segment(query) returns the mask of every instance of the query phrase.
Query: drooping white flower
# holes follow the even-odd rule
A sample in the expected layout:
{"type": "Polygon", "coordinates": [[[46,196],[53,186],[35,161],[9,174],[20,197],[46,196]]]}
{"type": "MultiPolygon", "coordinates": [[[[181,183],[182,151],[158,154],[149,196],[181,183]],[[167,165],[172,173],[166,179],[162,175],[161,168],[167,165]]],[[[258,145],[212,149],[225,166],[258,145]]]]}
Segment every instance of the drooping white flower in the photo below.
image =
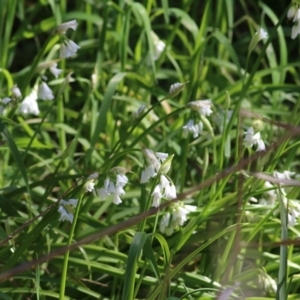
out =
{"type": "Polygon", "coordinates": [[[291,37],[293,39],[295,39],[297,36],[298,35],[300,34],[300,20],[298,21],[292,26],[291,37]]]}
{"type": "Polygon", "coordinates": [[[142,150],[146,160],[147,164],[141,175],[141,183],[145,183],[149,181],[150,178],[155,177],[160,169],[161,165],[162,162],[168,157],[167,153],[158,152],[154,153],[151,149],[146,148],[142,150]]]}
{"type": "Polygon", "coordinates": [[[50,68],[49,66],[49,71],[56,77],[54,78],[58,78],[58,77],[62,72],[62,70],[57,68],[57,63],[54,63],[50,68]]]}
{"type": "Polygon", "coordinates": [[[143,104],[135,111],[134,111],[132,115],[134,116],[132,117],[136,119],[140,118],[146,108],[147,107],[143,104]]]}
{"type": "Polygon", "coordinates": [[[44,70],[49,69],[49,70],[55,77],[56,79],[62,72],[62,70],[57,68],[57,62],[55,61],[45,61],[47,62],[43,62],[38,65],[37,70],[38,73],[42,72],[44,70]]]}
{"type": "Polygon", "coordinates": [[[97,179],[99,175],[99,173],[97,172],[93,172],[95,173],[90,174],[87,179],[89,180],[93,179],[97,179]]]}
{"type": "Polygon", "coordinates": [[[213,111],[211,109],[212,103],[211,99],[208,99],[204,100],[197,100],[189,102],[188,104],[193,110],[198,111],[199,115],[208,116],[210,116],[211,115],[213,111]]]}
{"type": "Polygon", "coordinates": [[[7,104],[10,102],[11,102],[11,98],[7,97],[6,97],[2,99],[2,103],[6,105],[7,104]]]}
{"type": "Polygon", "coordinates": [[[60,205],[58,209],[58,211],[60,214],[60,215],[59,221],[69,221],[71,223],[73,222],[73,218],[74,218],[73,214],[69,212],[61,205],[60,205]]]}
{"type": "Polygon", "coordinates": [[[52,91],[48,85],[46,84],[48,83],[43,82],[39,85],[38,90],[38,98],[44,100],[53,100],[54,98],[53,92],[52,91]]]}
{"type": "Polygon", "coordinates": [[[77,199],[73,199],[65,200],[62,199],[59,206],[58,211],[60,214],[59,222],[60,221],[68,221],[72,223],[74,218],[72,208],[74,208],[77,206],[78,202],[78,200],[77,199]]]}
{"type": "Polygon", "coordinates": [[[193,138],[197,138],[201,133],[203,129],[203,123],[200,121],[199,123],[195,124],[193,119],[190,119],[187,123],[187,124],[182,127],[183,131],[183,137],[186,138],[188,137],[189,133],[191,133],[193,134],[193,138]]]}
{"type": "Polygon", "coordinates": [[[259,41],[264,40],[266,40],[268,38],[268,34],[266,30],[265,30],[261,27],[260,26],[254,35],[250,43],[249,48],[249,52],[253,52],[251,51],[255,48],[259,41]]]}
{"type": "Polygon", "coordinates": [[[78,24],[76,20],[71,20],[73,21],[70,21],[63,23],[58,26],[57,27],[54,31],[55,34],[62,35],[66,34],[66,31],[69,29],[73,29],[75,31],[77,28],[78,24]]]}
{"type": "MultiPolygon", "coordinates": [[[[166,212],[162,218],[160,222],[159,227],[161,233],[166,233],[167,228],[169,227],[171,216],[170,212],[166,212]]],[[[172,231],[170,235],[173,233],[173,229],[172,231]]],[[[168,233],[167,235],[169,235],[168,233]]]]}
{"type": "Polygon", "coordinates": [[[187,215],[191,212],[196,211],[197,207],[195,206],[189,205],[185,205],[181,202],[176,202],[172,207],[172,222],[174,227],[181,226],[185,225],[184,224],[187,220],[187,215]]]}
{"type": "Polygon", "coordinates": [[[289,9],[287,13],[287,18],[293,21],[294,22],[296,22],[300,20],[300,10],[297,5],[292,4],[289,9]]]}
{"type": "Polygon", "coordinates": [[[163,190],[163,197],[169,200],[175,199],[177,197],[176,192],[176,188],[174,184],[170,181],[169,180],[165,175],[161,175],[160,178],[160,188],[162,192],[163,190]]]}
{"type": "Polygon", "coordinates": [[[187,220],[189,214],[192,212],[196,211],[197,207],[192,205],[186,205],[181,201],[174,203],[170,206],[169,211],[162,218],[160,223],[159,228],[161,232],[167,235],[171,235],[174,231],[176,229],[184,225],[187,220]]]}
{"type": "Polygon", "coordinates": [[[16,84],[10,89],[12,93],[12,97],[15,99],[18,99],[22,97],[21,91],[20,90],[16,84]]]}
{"type": "Polygon", "coordinates": [[[114,174],[115,176],[115,183],[111,178],[107,177],[104,182],[103,186],[104,187],[97,190],[98,194],[102,200],[103,200],[109,196],[112,196],[113,203],[117,205],[123,202],[122,201],[120,197],[121,196],[125,194],[124,186],[128,183],[128,179],[126,175],[121,172],[125,172],[124,169],[125,168],[117,167],[111,172],[113,176],[114,174]]]}
{"type": "Polygon", "coordinates": [[[37,93],[35,89],[33,89],[31,93],[22,101],[19,107],[19,111],[24,114],[30,114],[37,115],[40,113],[37,101],[37,93]]]}
{"type": "Polygon", "coordinates": [[[65,41],[61,44],[60,51],[60,58],[67,58],[71,57],[75,55],[78,49],[80,49],[80,46],[76,44],[76,43],[71,40],[67,39],[65,39],[65,41]]]}
{"type": "Polygon", "coordinates": [[[140,178],[141,183],[145,183],[149,181],[149,179],[155,177],[157,174],[153,165],[149,165],[144,168],[146,169],[143,169],[141,175],[141,180],[140,178]]]}
{"type": "Polygon", "coordinates": [[[292,179],[289,177],[295,175],[295,172],[291,172],[286,170],[284,171],[282,172],[284,173],[281,173],[277,171],[275,171],[273,172],[273,176],[274,176],[280,179],[292,179]]]}
{"type": "Polygon", "coordinates": [[[158,60],[161,54],[164,50],[166,46],[166,44],[162,41],[159,38],[152,30],[151,35],[152,39],[154,48],[153,51],[153,59],[154,61],[158,60]]]}
{"type": "Polygon", "coordinates": [[[250,148],[254,145],[257,145],[257,150],[255,151],[264,151],[265,149],[265,144],[264,142],[261,138],[260,132],[258,132],[254,134],[254,130],[253,127],[249,127],[245,133],[245,135],[244,142],[246,147],[250,148]]]}
{"type": "Polygon", "coordinates": [[[161,188],[159,184],[154,188],[152,195],[151,193],[151,195],[153,198],[152,207],[159,207],[159,206],[161,202],[162,196],[163,198],[161,188]]]}
{"type": "Polygon", "coordinates": [[[85,191],[90,192],[92,192],[94,189],[95,183],[93,179],[89,180],[85,183],[84,189],[85,187],[85,191]]]}

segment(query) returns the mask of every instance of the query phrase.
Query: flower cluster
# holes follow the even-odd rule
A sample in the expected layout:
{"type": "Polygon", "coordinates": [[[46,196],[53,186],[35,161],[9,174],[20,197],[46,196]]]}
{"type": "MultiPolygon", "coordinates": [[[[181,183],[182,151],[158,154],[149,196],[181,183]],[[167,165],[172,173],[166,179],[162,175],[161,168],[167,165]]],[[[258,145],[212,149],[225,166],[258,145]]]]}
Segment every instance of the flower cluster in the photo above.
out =
{"type": "Polygon", "coordinates": [[[67,58],[71,57],[75,55],[78,49],[80,49],[80,46],[79,46],[73,41],[67,38],[65,35],[68,29],[71,29],[75,31],[77,28],[78,24],[76,20],[72,20],[72,21],[67,22],[60,25],[55,29],[54,34],[58,34],[61,38],[61,43],[60,54],[60,58],[67,58]]]}
{"type": "Polygon", "coordinates": [[[74,218],[73,213],[74,208],[77,206],[78,200],[76,199],[70,199],[68,200],[60,200],[60,204],[58,210],[58,211],[60,215],[59,221],[68,221],[72,223],[74,218]]]}
{"type": "Polygon", "coordinates": [[[112,176],[108,177],[104,180],[104,184],[103,187],[97,190],[98,194],[102,200],[105,200],[108,196],[112,196],[113,201],[112,202],[117,205],[123,202],[122,201],[120,197],[121,196],[125,194],[124,186],[128,183],[128,179],[126,175],[125,174],[126,170],[125,169],[120,167],[116,167],[110,171],[111,175],[112,176]]]}
{"type": "Polygon", "coordinates": [[[295,3],[293,3],[291,7],[289,9],[287,13],[287,18],[291,20],[295,23],[294,24],[292,28],[291,34],[291,38],[294,39],[296,38],[299,33],[300,35],[300,12],[299,5],[295,3]]]}
{"type": "Polygon", "coordinates": [[[177,195],[176,194],[176,188],[172,181],[166,176],[165,175],[161,175],[159,179],[159,182],[155,187],[152,194],[151,195],[153,198],[152,206],[154,207],[158,207],[160,205],[162,197],[163,198],[170,200],[175,199],[177,195]]]}
{"type": "Polygon", "coordinates": [[[160,221],[159,228],[161,232],[167,235],[172,235],[174,231],[175,230],[184,225],[184,224],[187,220],[187,217],[190,212],[192,212],[196,211],[197,207],[195,206],[190,205],[186,205],[181,201],[180,201],[171,205],[160,221]]]}
{"type": "MultiPolygon", "coordinates": [[[[289,226],[293,226],[297,224],[300,217],[300,204],[298,200],[288,199],[287,194],[285,190],[282,186],[277,187],[265,180],[264,186],[265,192],[263,193],[263,197],[255,201],[262,205],[266,205],[270,207],[277,205],[279,199],[281,198],[285,207],[287,211],[287,221],[289,226]]],[[[282,173],[274,171],[273,176],[279,179],[285,180],[291,178],[289,177],[295,174],[295,173],[289,171],[285,171],[282,173]]],[[[279,215],[280,209],[276,209],[274,212],[275,216],[279,215]]]]}
{"type": "MultiPolygon", "coordinates": [[[[198,100],[189,102],[188,105],[191,109],[197,112],[201,118],[212,115],[212,108],[211,110],[212,103],[211,99],[208,99],[204,100],[198,100]]],[[[200,121],[192,119],[189,119],[187,123],[183,126],[183,137],[186,138],[188,137],[189,133],[192,133],[194,138],[196,138],[202,133],[203,127],[203,123],[200,119],[200,121]]]]}

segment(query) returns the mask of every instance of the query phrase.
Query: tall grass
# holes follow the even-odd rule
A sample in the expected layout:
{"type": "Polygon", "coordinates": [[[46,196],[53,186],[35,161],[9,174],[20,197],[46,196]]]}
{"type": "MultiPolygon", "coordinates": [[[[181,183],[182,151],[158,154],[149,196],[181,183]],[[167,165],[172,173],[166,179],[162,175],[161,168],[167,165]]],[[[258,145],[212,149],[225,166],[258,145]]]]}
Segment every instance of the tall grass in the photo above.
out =
{"type": "Polygon", "coordinates": [[[252,300],[275,299],[299,299],[300,263],[298,247],[300,206],[299,173],[299,59],[298,38],[290,39],[293,20],[286,18],[290,3],[265,1],[251,2],[226,0],[208,1],[32,1],[0,1],[0,212],[0,299],[169,299],[243,299],[252,300]],[[37,100],[40,113],[25,113],[23,100],[44,81],[53,91],[54,100],[37,100]],[[113,180],[120,174],[129,177],[118,206],[113,194],[104,199],[98,190],[104,187],[106,178],[113,180]],[[155,176],[145,183],[141,179],[142,172],[149,163],[145,157],[145,149],[168,154],[169,159],[161,161],[155,176]],[[177,196],[161,200],[161,206],[153,207],[153,196],[164,175],[176,186],[177,196]],[[66,37],[81,47],[72,57],[58,58],[66,37]],[[199,113],[191,101],[212,99],[212,113],[199,113]],[[176,212],[190,209],[178,226],[162,226],[169,214],[174,225],[176,212]],[[78,21],[78,27],[58,36],[59,25],[72,20],[78,21]],[[201,132],[196,129],[186,137],[184,127],[190,119],[204,127],[201,132]],[[56,79],[41,63],[55,63],[62,71],[56,79]],[[262,137],[252,140],[252,147],[247,147],[247,134],[251,128],[262,137]],[[58,210],[62,204],[72,217],[72,222],[62,220],[58,210]],[[257,40],[260,26],[269,33],[265,39],[257,40]],[[64,203],[70,199],[79,199],[76,208],[64,203]],[[19,98],[11,91],[16,84],[23,95],[19,98]],[[94,183],[96,188],[91,192],[87,191],[94,183]],[[169,86],[180,82],[173,91],[169,86]],[[257,151],[263,141],[266,147],[257,151]]]}

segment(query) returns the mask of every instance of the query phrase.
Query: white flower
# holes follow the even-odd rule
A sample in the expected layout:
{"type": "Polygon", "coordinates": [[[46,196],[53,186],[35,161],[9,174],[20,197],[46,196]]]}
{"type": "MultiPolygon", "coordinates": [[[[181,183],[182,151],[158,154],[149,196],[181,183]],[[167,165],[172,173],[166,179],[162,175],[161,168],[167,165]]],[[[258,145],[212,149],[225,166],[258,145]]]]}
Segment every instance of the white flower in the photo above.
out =
{"type": "Polygon", "coordinates": [[[78,49],[80,49],[80,46],[79,46],[74,42],[71,40],[66,40],[61,44],[60,53],[60,58],[66,58],[71,57],[75,55],[78,49]]]}
{"type": "Polygon", "coordinates": [[[32,91],[21,103],[19,109],[20,112],[24,114],[30,114],[37,115],[40,113],[38,105],[36,99],[37,101],[37,94],[36,90],[32,90],[32,91]]]}
{"type": "Polygon", "coordinates": [[[6,105],[7,104],[10,102],[11,102],[11,98],[7,97],[6,97],[2,99],[2,103],[6,105]]]}
{"type": "Polygon", "coordinates": [[[116,186],[119,187],[123,188],[128,182],[128,179],[126,175],[124,174],[117,174],[116,179],[116,186]]]}
{"type": "Polygon", "coordinates": [[[257,30],[256,35],[258,35],[258,41],[267,39],[268,38],[268,34],[267,31],[266,31],[262,28],[260,27],[258,31],[257,30]]]}
{"type": "Polygon", "coordinates": [[[75,199],[63,200],[64,199],[60,200],[60,204],[67,205],[69,205],[73,207],[76,207],[78,203],[78,199],[75,199]]]}
{"type": "Polygon", "coordinates": [[[175,228],[177,225],[181,226],[185,225],[184,224],[187,220],[187,215],[191,212],[196,211],[197,207],[196,206],[188,205],[183,205],[183,203],[182,202],[178,202],[174,204],[172,208],[172,223],[175,228]]]}
{"type": "Polygon", "coordinates": [[[141,178],[141,183],[145,183],[149,181],[149,179],[155,177],[157,174],[153,165],[148,165],[148,167],[147,165],[143,171],[142,169],[141,178]]]}
{"type": "Polygon", "coordinates": [[[46,69],[50,69],[49,70],[55,77],[56,78],[61,74],[62,70],[57,68],[57,63],[54,61],[49,61],[41,63],[40,63],[37,68],[37,72],[39,73],[44,70],[46,69]]]}
{"type": "Polygon", "coordinates": [[[93,179],[89,180],[85,183],[85,190],[88,192],[92,192],[94,189],[95,184],[93,179]]]}
{"type": "Polygon", "coordinates": [[[268,38],[268,34],[263,28],[259,27],[259,28],[253,37],[250,43],[249,48],[249,52],[253,52],[251,51],[255,48],[259,41],[264,40],[266,40],[268,38]]]}
{"type": "Polygon", "coordinates": [[[168,211],[162,218],[159,225],[160,232],[164,233],[166,232],[166,228],[168,228],[170,223],[171,214],[168,211]]]}
{"type": "Polygon", "coordinates": [[[74,20],[60,24],[55,30],[54,33],[61,35],[62,35],[66,34],[66,32],[69,28],[74,30],[74,32],[77,28],[78,24],[76,20],[74,20]]]}
{"type": "Polygon", "coordinates": [[[258,132],[254,134],[254,130],[253,127],[249,127],[245,133],[245,135],[244,142],[246,147],[250,148],[254,145],[257,145],[257,150],[255,151],[264,151],[265,149],[265,145],[262,139],[261,138],[260,132],[258,132]]]}
{"type": "Polygon", "coordinates": [[[57,63],[54,63],[53,65],[49,67],[49,71],[56,77],[54,78],[58,78],[58,77],[62,72],[62,70],[57,68],[57,63]]]}
{"type": "Polygon", "coordinates": [[[151,195],[153,198],[152,206],[155,207],[159,207],[162,197],[162,194],[160,185],[158,184],[154,189],[153,193],[151,195]]]}
{"type": "Polygon", "coordinates": [[[115,193],[113,195],[113,203],[117,205],[121,203],[122,203],[122,201],[119,194],[115,193]]]}
{"type": "Polygon", "coordinates": [[[182,201],[180,201],[173,204],[172,204],[170,208],[171,212],[167,212],[162,218],[160,223],[159,228],[161,232],[167,235],[171,235],[175,229],[176,229],[180,226],[183,226],[186,221],[187,221],[187,217],[190,212],[192,212],[196,211],[197,207],[196,206],[188,205],[184,205],[182,201]]]}
{"type": "Polygon", "coordinates": [[[90,174],[87,179],[89,180],[98,178],[99,174],[98,172],[93,172],[95,173],[90,174]]]}
{"type": "MultiPolygon", "coordinates": [[[[117,173],[119,174],[116,174],[116,183],[114,183],[111,179],[107,177],[104,182],[103,188],[98,189],[97,191],[102,200],[103,200],[108,196],[112,196],[113,202],[113,203],[117,205],[121,203],[122,201],[120,197],[121,196],[125,194],[124,186],[128,183],[128,179],[126,175],[121,173],[117,173]]],[[[117,167],[115,169],[120,169],[122,168],[117,167]]]]}
{"type": "Polygon", "coordinates": [[[38,90],[38,98],[44,100],[53,100],[54,98],[53,92],[52,91],[48,85],[44,82],[43,82],[39,85],[38,90]]]}
{"type": "Polygon", "coordinates": [[[71,207],[75,208],[77,206],[78,202],[78,200],[77,199],[73,199],[65,200],[62,199],[60,202],[60,207],[59,205],[58,211],[60,214],[59,222],[60,221],[64,221],[66,220],[72,223],[73,221],[73,213],[70,211],[72,210],[71,207]]]}
{"type": "Polygon", "coordinates": [[[297,5],[292,5],[289,9],[287,13],[287,18],[293,20],[291,21],[296,22],[300,20],[300,10],[297,5]]]}
{"type": "Polygon", "coordinates": [[[161,175],[160,180],[160,190],[163,191],[163,197],[169,200],[175,199],[177,197],[176,192],[176,188],[174,184],[168,180],[168,179],[165,175],[161,175]]]}
{"type": "Polygon", "coordinates": [[[300,19],[298,22],[293,25],[291,33],[291,38],[294,39],[296,38],[299,33],[300,35],[300,19]]]}
{"type": "Polygon", "coordinates": [[[289,177],[295,175],[295,172],[291,172],[286,170],[287,171],[283,171],[283,173],[282,173],[275,171],[273,172],[273,176],[277,177],[279,179],[292,179],[289,177]]]}
{"type": "Polygon", "coordinates": [[[197,124],[194,124],[194,120],[190,119],[187,123],[187,124],[182,127],[183,131],[183,137],[186,138],[187,138],[189,133],[191,133],[193,134],[193,138],[197,138],[201,133],[203,129],[203,124],[201,121],[197,124]]]}
{"type": "Polygon", "coordinates": [[[153,59],[154,61],[158,60],[161,54],[164,50],[166,46],[166,44],[158,38],[158,37],[152,30],[151,34],[154,47],[153,59]]]}
{"type": "Polygon", "coordinates": [[[211,115],[213,111],[211,109],[212,103],[211,99],[207,99],[205,100],[197,100],[189,102],[188,104],[191,108],[192,109],[198,111],[199,115],[208,116],[210,116],[211,115]]]}
{"type": "Polygon", "coordinates": [[[65,220],[70,222],[71,223],[73,222],[73,218],[74,218],[72,213],[68,212],[61,204],[58,209],[58,211],[60,214],[59,222],[60,221],[65,221],[65,220]]]}
{"type": "Polygon", "coordinates": [[[10,89],[12,93],[12,97],[15,99],[18,99],[22,97],[22,95],[20,89],[16,86],[18,85],[15,85],[10,89]]]}
{"type": "Polygon", "coordinates": [[[133,118],[137,119],[140,118],[144,111],[146,107],[143,103],[137,110],[133,112],[133,118]]]}

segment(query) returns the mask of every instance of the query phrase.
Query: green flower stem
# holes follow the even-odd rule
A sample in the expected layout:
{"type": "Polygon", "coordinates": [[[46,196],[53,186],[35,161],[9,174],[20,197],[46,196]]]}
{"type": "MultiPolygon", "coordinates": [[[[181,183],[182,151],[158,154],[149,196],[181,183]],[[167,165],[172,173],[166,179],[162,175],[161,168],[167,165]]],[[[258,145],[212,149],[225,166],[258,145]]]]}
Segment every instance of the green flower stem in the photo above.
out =
{"type": "MultiPolygon", "coordinates": [[[[67,251],[65,254],[64,259],[62,272],[61,279],[60,290],[60,294],[59,298],[60,300],[64,300],[65,298],[65,286],[67,279],[67,272],[68,266],[69,252],[71,251],[67,251]]],[[[84,194],[82,194],[79,199],[78,201],[74,215],[74,218],[72,223],[70,232],[69,237],[67,242],[67,246],[69,246],[71,245],[75,229],[79,213],[83,197],[84,194]]]]}

